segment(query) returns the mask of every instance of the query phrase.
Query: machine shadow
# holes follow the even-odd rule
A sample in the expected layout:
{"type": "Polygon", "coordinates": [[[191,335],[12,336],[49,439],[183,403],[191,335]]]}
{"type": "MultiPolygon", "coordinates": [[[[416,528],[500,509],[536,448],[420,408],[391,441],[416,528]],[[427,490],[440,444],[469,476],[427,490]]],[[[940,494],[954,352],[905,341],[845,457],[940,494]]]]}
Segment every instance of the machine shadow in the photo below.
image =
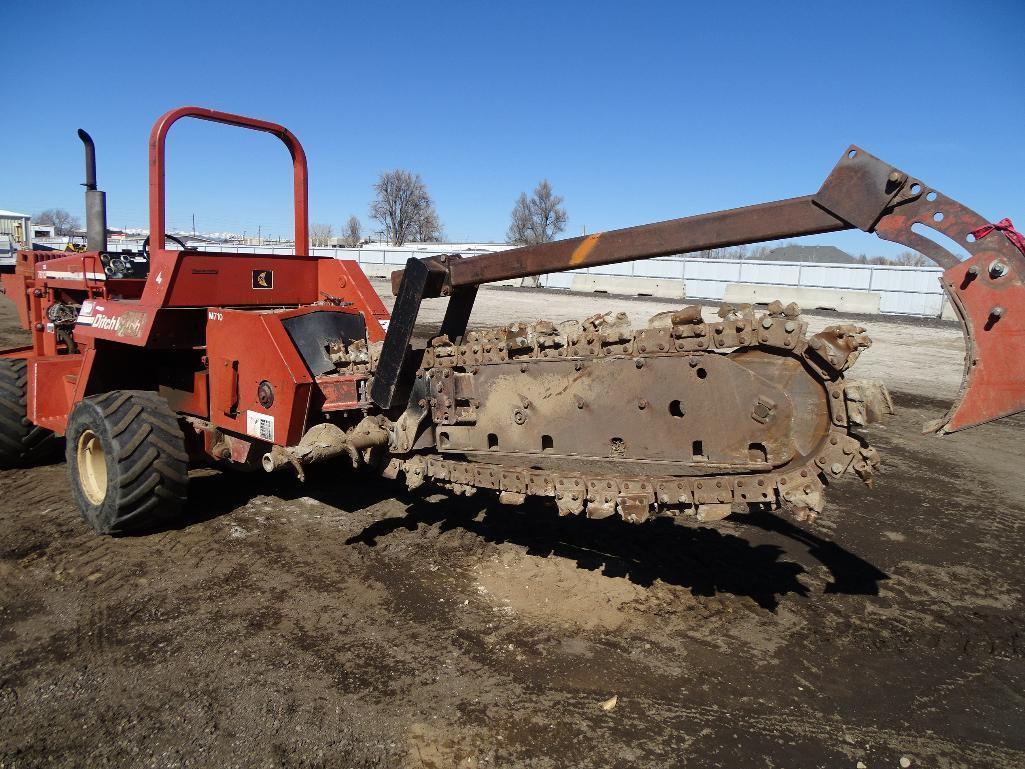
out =
{"type": "Polygon", "coordinates": [[[314,468],[305,484],[288,473],[246,473],[206,470],[190,474],[188,503],[181,515],[172,520],[160,522],[153,526],[118,535],[125,537],[143,537],[168,531],[181,530],[224,516],[245,505],[257,496],[266,495],[289,501],[304,497],[313,497],[345,511],[355,511],[394,497],[396,490],[404,490],[400,484],[392,485],[382,480],[358,476],[343,468],[330,466],[314,468]],[[345,480],[338,485],[339,473],[345,480]]]}
{"type": "Polygon", "coordinates": [[[889,575],[871,563],[834,542],[820,537],[780,516],[766,512],[758,512],[743,516],[738,516],[737,523],[743,526],[755,527],[763,531],[781,534],[794,542],[807,547],[807,552],[829,570],[832,580],[825,588],[826,593],[875,596],[879,594],[879,583],[889,579],[889,575]]]}
{"type": "MultiPolygon", "coordinates": [[[[481,494],[471,498],[457,497],[436,501],[405,492],[392,494],[408,505],[405,515],[376,521],[346,543],[373,546],[399,529],[414,530],[420,525],[439,526],[442,532],[460,527],[493,544],[509,542],[522,546],[531,555],[572,559],[579,568],[626,579],[648,588],[657,580],[689,589],[694,596],[711,596],[721,592],[750,598],[763,608],[774,611],[785,594],[809,595],[810,589],[798,579],[807,569],[792,558],[794,554],[775,542],[758,542],[717,528],[676,523],[670,518],[659,518],[641,525],[627,523],[616,517],[596,521],[577,516],[563,517],[542,500],[530,500],[516,509],[500,505],[492,496],[481,494]]],[[[875,596],[888,575],[859,556],[769,513],[760,513],[738,517],[739,525],[751,529],[754,537],[784,538],[801,547],[829,571],[833,579],[824,592],[875,596]]]]}
{"type": "Polygon", "coordinates": [[[183,517],[133,536],[185,528],[226,515],[262,494],[286,500],[310,497],[342,510],[357,511],[391,498],[406,506],[403,515],[376,520],[345,543],[371,546],[401,530],[414,531],[421,526],[437,526],[443,532],[461,528],[492,544],[511,543],[524,547],[530,555],[571,559],[579,568],[628,579],[645,588],[659,581],[689,589],[693,595],[711,597],[721,592],[750,598],[763,608],[774,611],[785,594],[808,595],[811,589],[798,578],[806,572],[800,549],[824,566],[832,577],[824,592],[854,595],[878,595],[880,582],[889,576],[859,556],[779,516],[765,512],[734,516],[725,526],[713,527],[678,523],[662,517],[640,525],[627,523],[616,517],[594,520],[578,516],[561,517],[547,501],[530,498],[517,509],[499,504],[494,496],[483,491],[472,497],[438,497],[438,491],[428,486],[410,493],[403,485],[329,465],[315,468],[304,484],[286,474],[199,473],[190,479],[190,503],[183,517]]]}

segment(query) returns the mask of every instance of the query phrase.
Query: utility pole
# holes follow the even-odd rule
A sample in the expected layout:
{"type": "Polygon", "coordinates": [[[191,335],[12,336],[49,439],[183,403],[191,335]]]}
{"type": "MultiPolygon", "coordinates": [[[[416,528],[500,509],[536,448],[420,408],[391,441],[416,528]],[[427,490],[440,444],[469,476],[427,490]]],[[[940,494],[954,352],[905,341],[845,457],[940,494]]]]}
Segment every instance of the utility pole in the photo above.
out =
{"type": "Polygon", "coordinates": [[[262,245],[262,225],[258,225],[258,245],[262,245]]]}
{"type": "Polygon", "coordinates": [[[192,217],[192,234],[194,235],[196,234],[195,219],[195,215],[193,212],[192,217]]]}

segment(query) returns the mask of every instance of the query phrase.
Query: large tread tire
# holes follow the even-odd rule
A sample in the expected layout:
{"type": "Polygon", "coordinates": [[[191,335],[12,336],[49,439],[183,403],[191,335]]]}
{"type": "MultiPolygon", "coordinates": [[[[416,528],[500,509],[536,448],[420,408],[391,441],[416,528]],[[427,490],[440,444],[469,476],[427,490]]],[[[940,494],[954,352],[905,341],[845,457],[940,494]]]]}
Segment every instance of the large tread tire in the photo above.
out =
{"type": "Polygon", "coordinates": [[[27,364],[25,359],[0,359],[0,468],[26,467],[43,462],[53,456],[59,443],[57,436],[50,430],[34,425],[27,417],[27,364]]]}
{"type": "Polygon", "coordinates": [[[154,392],[125,390],[85,398],[76,405],[70,417],[66,437],[66,454],[73,495],[84,519],[97,533],[118,534],[151,529],[180,515],[187,497],[188,461],[184,437],[176,415],[165,400],[154,392]]]}

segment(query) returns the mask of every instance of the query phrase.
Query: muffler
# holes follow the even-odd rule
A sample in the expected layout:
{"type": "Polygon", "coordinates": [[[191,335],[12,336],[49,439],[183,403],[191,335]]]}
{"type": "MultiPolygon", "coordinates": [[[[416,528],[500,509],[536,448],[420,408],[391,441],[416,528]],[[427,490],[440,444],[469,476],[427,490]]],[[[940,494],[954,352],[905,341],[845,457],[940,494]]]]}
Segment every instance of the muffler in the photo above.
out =
{"type": "Polygon", "coordinates": [[[87,250],[94,252],[107,251],[107,242],[106,200],[104,192],[97,189],[96,174],[95,144],[90,135],[84,129],[78,129],[78,135],[83,143],[85,152],[85,187],[87,250]]]}

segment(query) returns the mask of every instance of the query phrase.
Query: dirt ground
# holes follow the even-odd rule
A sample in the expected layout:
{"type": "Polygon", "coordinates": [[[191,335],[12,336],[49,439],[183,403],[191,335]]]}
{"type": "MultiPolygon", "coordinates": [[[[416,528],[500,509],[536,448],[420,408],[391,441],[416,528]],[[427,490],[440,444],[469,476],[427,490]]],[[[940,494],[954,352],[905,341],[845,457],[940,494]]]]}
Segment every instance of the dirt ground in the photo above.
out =
{"type": "MultiPolygon", "coordinates": [[[[304,485],[285,477],[194,474],[187,518],[169,530],[118,539],[94,537],[74,512],[62,464],[0,473],[0,767],[411,767],[429,769],[501,767],[899,767],[1025,767],[1025,573],[1024,419],[1011,419],[948,438],[922,437],[920,424],[941,414],[960,379],[961,342],[957,327],[880,318],[869,323],[877,341],[856,370],[885,380],[897,395],[898,416],[868,434],[884,458],[884,473],[870,490],[852,477],[831,486],[827,513],[811,526],[769,514],[736,517],[714,526],[559,518],[546,503],[504,508],[483,494],[458,500],[324,467],[304,485]]],[[[495,289],[481,291],[474,322],[577,317],[608,309],[629,311],[638,321],[669,306],[664,302],[495,289]]],[[[0,320],[6,342],[16,337],[6,302],[0,320]]],[[[823,314],[812,325],[837,321],[823,314]]]]}

